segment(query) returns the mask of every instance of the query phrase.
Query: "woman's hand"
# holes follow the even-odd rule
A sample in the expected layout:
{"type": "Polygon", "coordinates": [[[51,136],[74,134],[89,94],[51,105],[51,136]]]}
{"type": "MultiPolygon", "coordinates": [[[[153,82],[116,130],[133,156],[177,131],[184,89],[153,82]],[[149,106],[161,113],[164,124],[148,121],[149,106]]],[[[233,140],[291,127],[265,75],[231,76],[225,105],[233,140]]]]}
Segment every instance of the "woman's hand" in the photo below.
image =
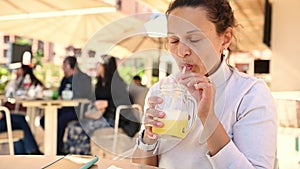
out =
{"type": "Polygon", "coordinates": [[[91,109],[86,112],[85,113],[85,117],[87,118],[96,120],[101,118],[105,112],[106,109],[108,105],[108,101],[106,100],[96,100],[94,103],[94,108],[91,109]]]}
{"type": "Polygon", "coordinates": [[[200,74],[199,73],[187,72],[187,73],[180,75],[179,75],[178,79],[180,83],[187,87],[189,91],[196,100],[197,100],[198,104],[198,116],[202,122],[205,122],[209,114],[209,113],[214,112],[214,88],[210,81],[207,77],[200,74]]]}
{"type": "Polygon", "coordinates": [[[98,110],[105,109],[108,105],[108,101],[106,100],[96,100],[94,103],[95,108],[98,110]]]}
{"type": "Polygon", "coordinates": [[[165,117],[165,113],[160,111],[156,109],[155,108],[157,104],[161,104],[163,101],[160,97],[156,96],[152,96],[148,98],[148,103],[149,107],[146,111],[144,123],[145,127],[145,137],[149,138],[156,139],[158,138],[157,134],[156,134],[152,132],[152,128],[153,126],[157,127],[161,127],[163,126],[163,122],[162,124],[161,119],[165,117]]]}

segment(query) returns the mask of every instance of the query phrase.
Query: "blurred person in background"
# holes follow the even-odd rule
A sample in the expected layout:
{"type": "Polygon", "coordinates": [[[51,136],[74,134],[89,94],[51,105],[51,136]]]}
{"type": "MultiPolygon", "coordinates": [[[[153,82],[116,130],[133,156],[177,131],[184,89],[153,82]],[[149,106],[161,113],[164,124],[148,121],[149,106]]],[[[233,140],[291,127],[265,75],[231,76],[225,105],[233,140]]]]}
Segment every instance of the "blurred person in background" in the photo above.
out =
{"type": "MultiPolygon", "coordinates": [[[[58,90],[59,97],[62,98],[62,95],[63,91],[67,88],[72,91],[73,95],[73,99],[80,98],[86,98],[90,100],[91,100],[92,94],[93,89],[92,88],[91,77],[81,71],[78,66],[76,57],[72,56],[68,56],[64,59],[62,67],[64,73],[64,77],[62,79],[59,87],[58,90]]],[[[64,107],[58,110],[57,143],[57,153],[58,155],[62,155],[66,154],[63,149],[63,140],[65,132],[65,130],[68,124],[72,121],[78,121],[77,113],[79,113],[79,108],[77,107],[64,107]]],[[[44,127],[44,116],[43,116],[40,121],[41,126],[44,127]]]]}
{"type": "MultiPolygon", "coordinates": [[[[42,154],[40,151],[35,139],[27,122],[24,115],[20,114],[20,110],[22,112],[26,112],[26,108],[21,105],[22,104],[18,104],[7,102],[3,103],[11,112],[13,109],[16,114],[11,114],[12,131],[13,130],[22,130],[24,133],[24,138],[23,138],[19,141],[15,142],[14,145],[15,154],[34,154],[38,155],[42,154]]],[[[32,67],[28,65],[23,65],[19,68],[17,68],[16,73],[16,78],[11,80],[7,85],[5,88],[7,93],[13,91],[13,93],[8,94],[9,97],[13,97],[18,95],[19,94],[26,94],[22,91],[25,91],[26,87],[25,87],[24,80],[26,75],[31,78],[30,79],[30,83],[27,87],[38,88],[42,88],[43,86],[42,82],[34,75],[32,67]]],[[[0,112],[0,132],[5,132],[7,131],[6,120],[5,114],[2,112],[0,112]]]]}
{"type": "MultiPolygon", "coordinates": [[[[91,154],[90,142],[90,138],[95,130],[98,129],[108,127],[114,127],[116,107],[120,105],[131,105],[130,101],[129,96],[127,89],[126,90],[127,85],[120,76],[117,70],[116,58],[112,56],[108,55],[102,55],[100,61],[97,65],[97,82],[95,88],[95,100],[93,109],[85,113],[85,118],[81,120],[77,123],[74,123],[70,126],[68,126],[69,130],[67,138],[67,142],[65,142],[65,148],[68,153],[75,154],[91,154]]],[[[126,118],[122,116],[120,118],[120,126],[128,136],[133,137],[138,130],[140,126],[129,111],[129,113],[126,113],[126,118]]]]}
{"type": "MultiPolygon", "coordinates": [[[[34,137],[26,120],[24,115],[16,114],[11,114],[11,118],[12,130],[22,130],[24,133],[24,137],[20,140],[14,143],[14,150],[16,155],[24,155],[28,154],[35,155],[40,155],[42,154],[40,151],[36,141],[34,137]]],[[[6,117],[4,113],[5,112],[0,112],[0,132],[7,132],[6,117]]]]}
{"type": "Polygon", "coordinates": [[[137,85],[142,86],[141,79],[141,77],[137,75],[136,74],[133,78],[133,82],[137,85]]]}

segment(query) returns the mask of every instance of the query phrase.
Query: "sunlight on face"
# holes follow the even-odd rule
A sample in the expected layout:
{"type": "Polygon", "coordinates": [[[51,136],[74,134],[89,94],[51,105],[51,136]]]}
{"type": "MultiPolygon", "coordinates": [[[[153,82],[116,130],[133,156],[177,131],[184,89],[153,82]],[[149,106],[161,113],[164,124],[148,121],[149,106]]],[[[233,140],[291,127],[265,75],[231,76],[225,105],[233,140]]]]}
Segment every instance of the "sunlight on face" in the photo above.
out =
{"type": "Polygon", "coordinates": [[[211,71],[215,67],[219,64],[220,60],[222,41],[216,32],[215,25],[206,18],[206,11],[199,7],[197,8],[185,7],[174,9],[170,14],[168,18],[168,37],[169,47],[170,51],[177,62],[180,69],[186,67],[187,71],[196,72],[204,75],[211,71]]]}

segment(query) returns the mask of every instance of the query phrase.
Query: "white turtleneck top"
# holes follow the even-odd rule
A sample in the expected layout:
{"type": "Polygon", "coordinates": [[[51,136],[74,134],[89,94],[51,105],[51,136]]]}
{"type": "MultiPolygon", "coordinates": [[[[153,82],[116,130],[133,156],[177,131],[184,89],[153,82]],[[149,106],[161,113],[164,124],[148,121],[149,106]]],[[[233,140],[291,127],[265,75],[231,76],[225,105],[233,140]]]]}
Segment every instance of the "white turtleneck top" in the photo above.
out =
{"type": "MultiPolygon", "coordinates": [[[[195,128],[182,140],[176,144],[172,144],[172,141],[162,139],[157,150],[159,154],[159,167],[170,169],[180,169],[184,168],[189,169],[236,169],[261,168],[272,169],[276,155],[277,123],[275,106],[269,88],[265,85],[264,81],[240,72],[223,62],[215,73],[209,76],[210,79],[216,89],[214,110],[216,115],[231,139],[231,141],[216,154],[212,157],[208,155],[208,149],[205,140],[201,139],[201,134],[203,130],[203,126],[198,118],[196,121],[195,128]]],[[[159,87],[159,82],[150,89],[146,99],[151,95],[151,93],[159,87]]],[[[147,108],[147,104],[145,104],[145,111],[147,108]]]]}

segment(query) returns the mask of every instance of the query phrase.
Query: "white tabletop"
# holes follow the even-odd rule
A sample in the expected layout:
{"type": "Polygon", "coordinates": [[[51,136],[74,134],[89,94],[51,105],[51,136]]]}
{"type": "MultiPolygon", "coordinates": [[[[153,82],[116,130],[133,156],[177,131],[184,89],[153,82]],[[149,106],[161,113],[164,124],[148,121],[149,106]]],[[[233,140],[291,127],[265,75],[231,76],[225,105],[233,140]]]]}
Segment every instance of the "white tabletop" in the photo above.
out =
{"type": "MultiPolygon", "coordinates": [[[[5,155],[1,155],[0,158],[0,169],[18,169],[22,168],[27,169],[39,169],[62,157],[63,156],[50,156],[30,155],[19,155],[13,156],[5,155]]],[[[120,168],[129,169],[127,168],[134,169],[154,169],[158,167],[154,167],[140,164],[132,163],[128,161],[120,160],[122,161],[115,160],[99,159],[98,162],[90,169],[99,169],[116,168],[120,168]]]]}

